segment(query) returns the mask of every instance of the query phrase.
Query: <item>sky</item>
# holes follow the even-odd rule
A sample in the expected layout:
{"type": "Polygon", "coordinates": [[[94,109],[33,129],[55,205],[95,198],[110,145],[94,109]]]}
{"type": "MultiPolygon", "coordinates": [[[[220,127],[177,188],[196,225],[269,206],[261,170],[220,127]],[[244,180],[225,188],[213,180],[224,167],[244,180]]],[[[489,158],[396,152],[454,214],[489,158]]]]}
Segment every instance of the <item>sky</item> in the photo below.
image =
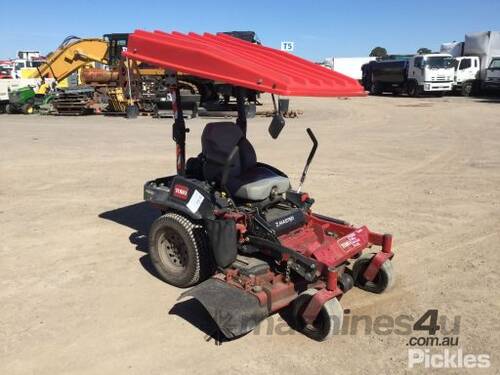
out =
{"type": "Polygon", "coordinates": [[[500,0],[440,0],[436,1],[418,0],[309,1],[305,0],[269,1],[209,0],[165,1],[147,0],[142,1],[76,0],[53,1],[49,0],[23,0],[21,5],[15,7],[15,12],[11,11],[14,1],[0,0],[0,58],[14,58],[18,50],[38,50],[44,54],[54,50],[68,34],[83,37],[99,37],[106,33],[121,32],[131,32],[135,29],[192,32],[212,32],[238,30],[254,30],[264,44],[279,49],[281,41],[294,41],[296,55],[315,61],[322,61],[326,56],[347,57],[367,56],[372,48],[379,45],[386,48],[390,54],[413,53],[422,46],[438,51],[441,42],[462,41],[465,33],[479,31],[500,30],[500,0]]]}

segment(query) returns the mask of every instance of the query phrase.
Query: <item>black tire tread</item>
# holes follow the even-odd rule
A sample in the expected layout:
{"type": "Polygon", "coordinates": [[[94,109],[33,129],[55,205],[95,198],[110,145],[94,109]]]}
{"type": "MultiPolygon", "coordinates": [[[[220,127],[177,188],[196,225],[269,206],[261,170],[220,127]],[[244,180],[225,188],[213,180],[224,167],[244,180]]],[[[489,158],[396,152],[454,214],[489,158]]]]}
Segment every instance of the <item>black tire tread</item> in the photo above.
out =
{"type": "Polygon", "coordinates": [[[6,108],[6,113],[8,114],[12,114],[16,113],[16,112],[13,105],[11,104],[7,104],[5,108],[6,108]]]}
{"type": "Polygon", "coordinates": [[[473,96],[474,86],[473,82],[467,81],[468,82],[464,82],[462,86],[461,93],[462,96],[467,97],[473,96]],[[469,91],[465,88],[470,87],[469,91]]]}
{"type": "Polygon", "coordinates": [[[353,267],[352,272],[355,284],[357,287],[366,291],[379,294],[387,291],[391,289],[395,283],[395,279],[392,262],[388,260],[383,263],[380,269],[382,279],[380,281],[383,283],[376,284],[372,282],[367,282],[362,276],[362,275],[369,263],[372,258],[375,254],[371,253],[364,253],[358,258],[356,260],[353,267]]]}
{"type": "MultiPolygon", "coordinates": [[[[181,287],[188,287],[194,285],[210,276],[212,270],[211,263],[211,259],[207,247],[207,243],[204,232],[204,227],[200,224],[195,222],[184,216],[174,212],[169,212],[156,219],[151,228],[149,239],[150,251],[155,242],[154,234],[156,227],[159,225],[167,224],[175,226],[177,224],[185,233],[190,240],[191,243],[187,245],[193,247],[195,256],[194,261],[195,265],[193,275],[186,283],[174,285],[181,287]]],[[[154,261],[153,264],[161,276],[162,276],[154,261]]],[[[171,283],[163,277],[162,277],[166,282],[171,283]]]]}
{"type": "Polygon", "coordinates": [[[300,315],[305,308],[305,304],[309,303],[310,299],[319,291],[315,289],[307,289],[298,296],[296,300],[292,303],[292,315],[294,328],[306,336],[316,341],[324,341],[331,338],[342,329],[344,313],[341,305],[337,298],[334,298],[326,302],[321,309],[319,313],[323,319],[327,319],[327,324],[323,327],[325,331],[311,331],[305,326],[300,315]],[[335,329],[333,317],[338,318],[339,328],[335,329]]]}

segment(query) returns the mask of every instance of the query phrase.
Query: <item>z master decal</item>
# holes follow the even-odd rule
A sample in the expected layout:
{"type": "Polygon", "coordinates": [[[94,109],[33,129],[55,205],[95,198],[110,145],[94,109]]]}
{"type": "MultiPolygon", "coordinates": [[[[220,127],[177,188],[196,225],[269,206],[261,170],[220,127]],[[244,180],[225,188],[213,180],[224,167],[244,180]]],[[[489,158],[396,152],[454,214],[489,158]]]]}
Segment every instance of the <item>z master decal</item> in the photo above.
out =
{"type": "Polygon", "coordinates": [[[275,223],[275,227],[278,228],[282,226],[283,225],[291,223],[295,220],[295,217],[293,216],[289,216],[289,217],[277,220],[275,223]]]}

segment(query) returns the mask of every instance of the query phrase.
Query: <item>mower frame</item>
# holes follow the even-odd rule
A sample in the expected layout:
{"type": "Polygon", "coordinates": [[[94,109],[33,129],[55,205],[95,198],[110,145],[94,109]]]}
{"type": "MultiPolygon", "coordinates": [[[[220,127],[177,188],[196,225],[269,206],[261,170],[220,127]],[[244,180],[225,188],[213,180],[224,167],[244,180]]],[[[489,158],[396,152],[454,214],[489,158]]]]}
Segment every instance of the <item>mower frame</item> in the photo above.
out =
{"type": "MultiPolygon", "coordinates": [[[[150,255],[157,270],[168,283],[183,287],[198,284],[180,296],[193,296],[205,307],[226,337],[232,338],[248,332],[267,316],[291,305],[296,327],[312,339],[323,340],[334,334],[334,314],[341,326],[344,313],[338,300],[355,285],[368,291],[381,293],[393,285],[391,260],[393,256],[391,235],[372,232],[366,226],[356,227],[342,220],[313,213],[311,209],[314,200],[301,190],[318,143],[311,129],[306,130],[313,144],[297,190],[261,185],[270,190],[256,200],[235,198],[226,186],[232,161],[246,135],[245,90],[272,93],[276,111],[269,129],[272,137],[276,139],[284,125],[284,120],[274,100],[274,95],[335,97],[342,96],[365,96],[358,82],[337,72],[328,70],[290,54],[240,40],[227,35],[167,33],[136,30],[129,38],[129,47],[124,54],[127,58],[160,66],[168,70],[167,81],[172,100],[173,118],[172,137],[176,144],[176,175],[156,179],[145,184],[144,198],[165,213],[153,223],[149,237],[150,255]],[[175,71],[231,85],[235,88],[238,116],[235,124],[241,131],[241,135],[232,134],[231,146],[234,150],[220,149],[225,161],[212,163],[207,154],[186,161],[186,136],[189,131],[184,120],[180,92],[175,71]],[[161,268],[160,247],[182,265],[177,254],[171,255],[176,242],[162,241],[167,232],[184,238],[182,246],[193,255],[185,273],[177,270],[171,274],[161,268]],[[201,275],[201,249],[205,256],[212,256],[217,268],[211,270],[209,279],[201,275]],[[216,177],[207,177],[204,167],[217,173],[216,177]],[[203,238],[207,238],[209,246],[205,246],[203,238]]],[[[268,165],[251,162],[247,168],[264,167],[269,183],[289,183],[284,173],[268,165]]]]}
{"type": "MultiPolygon", "coordinates": [[[[264,248],[285,263],[293,258],[292,269],[302,276],[302,280],[292,281],[288,276],[270,271],[262,275],[254,276],[239,275],[237,270],[230,269],[217,273],[212,277],[255,296],[261,306],[266,306],[269,313],[273,313],[289,305],[302,291],[312,288],[319,290],[311,299],[303,314],[304,321],[309,324],[315,321],[324,303],[334,298],[340,299],[350,286],[342,285],[342,274],[349,259],[355,259],[366,249],[378,245],[382,250],[376,253],[363,275],[366,280],[373,281],[385,261],[392,259],[392,235],[371,232],[366,226],[356,227],[342,220],[312,213],[307,207],[307,225],[278,237],[280,244],[250,235],[238,237],[240,244],[247,242],[264,248]],[[315,243],[319,233],[320,243],[315,243]],[[334,233],[334,236],[328,236],[324,233],[334,233]],[[263,285],[272,285],[272,287],[260,287],[263,285]],[[320,279],[316,278],[313,274],[320,275],[320,279]]],[[[144,189],[144,199],[163,212],[171,211],[178,212],[194,220],[203,220],[206,216],[212,219],[219,218],[235,221],[240,234],[246,233],[248,229],[243,215],[217,211],[217,207],[210,202],[211,189],[205,182],[185,177],[186,143],[186,135],[189,131],[184,120],[179,92],[175,82],[175,73],[170,73],[170,89],[174,119],[172,136],[176,144],[176,159],[177,175],[157,179],[146,183],[144,189]],[[185,203],[190,197],[183,192],[196,190],[205,198],[203,203],[195,213],[187,208],[185,203]]],[[[246,135],[247,120],[245,116],[243,88],[238,88],[239,95],[237,96],[238,112],[237,124],[246,135]]],[[[303,206],[313,204],[307,193],[297,192],[294,197],[297,204],[303,206]]],[[[304,173],[300,182],[306,177],[304,173]]]]}

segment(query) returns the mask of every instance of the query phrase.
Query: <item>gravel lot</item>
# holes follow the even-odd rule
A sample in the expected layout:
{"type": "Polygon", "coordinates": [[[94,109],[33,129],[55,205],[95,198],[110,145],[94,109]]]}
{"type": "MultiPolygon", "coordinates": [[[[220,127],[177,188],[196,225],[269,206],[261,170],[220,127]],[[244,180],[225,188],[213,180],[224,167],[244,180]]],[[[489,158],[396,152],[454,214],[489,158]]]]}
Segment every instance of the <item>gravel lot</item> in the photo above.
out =
{"type": "MultiPolygon", "coordinates": [[[[237,340],[216,345],[205,337],[211,326],[202,309],[172,309],[181,290],[161,282],[150,268],[144,235],[158,213],[141,202],[144,181],[175,172],[174,149],[170,127],[171,121],[144,117],[134,120],[98,116],[84,117],[51,117],[0,114],[0,226],[2,235],[0,273],[0,374],[161,374],[282,373],[291,374],[344,373],[351,374],[423,372],[423,368],[408,370],[408,335],[365,333],[362,328],[355,334],[344,334],[329,342],[317,343],[289,329],[278,315],[261,324],[260,329],[237,340]]],[[[267,133],[268,117],[249,121],[249,137],[261,159],[287,172],[296,185],[310,146],[304,128],[312,127],[321,143],[304,188],[316,199],[314,210],[394,235],[396,287],[385,295],[371,295],[356,289],[342,299],[343,308],[350,309],[350,315],[367,315],[371,317],[409,315],[414,321],[429,309],[437,309],[451,320],[460,316],[459,347],[466,353],[490,353],[493,366],[480,373],[499,373],[500,254],[500,101],[494,99],[444,98],[411,98],[386,96],[350,99],[292,99],[291,107],[305,111],[299,119],[290,119],[279,140],[272,140],[267,133]]],[[[206,119],[189,119],[188,154],[195,155],[200,151],[200,135],[206,119]]],[[[425,332],[411,334],[425,337],[425,332]]]]}

